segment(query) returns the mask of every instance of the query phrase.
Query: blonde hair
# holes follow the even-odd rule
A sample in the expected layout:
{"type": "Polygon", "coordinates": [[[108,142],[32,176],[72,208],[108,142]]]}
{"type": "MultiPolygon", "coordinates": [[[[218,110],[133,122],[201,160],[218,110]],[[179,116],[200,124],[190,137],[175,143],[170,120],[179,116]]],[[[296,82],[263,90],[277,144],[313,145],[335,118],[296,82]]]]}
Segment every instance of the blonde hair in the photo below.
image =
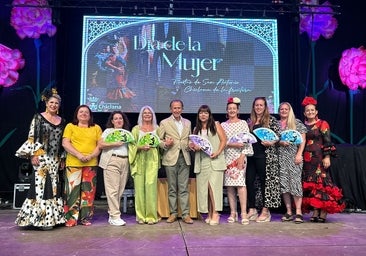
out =
{"type": "Polygon", "coordinates": [[[282,105],[287,105],[289,107],[289,111],[287,121],[287,128],[289,129],[296,130],[296,118],[292,107],[290,103],[286,102],[282,102],[279,106],[278,111],[279,112],[282,105]]]}

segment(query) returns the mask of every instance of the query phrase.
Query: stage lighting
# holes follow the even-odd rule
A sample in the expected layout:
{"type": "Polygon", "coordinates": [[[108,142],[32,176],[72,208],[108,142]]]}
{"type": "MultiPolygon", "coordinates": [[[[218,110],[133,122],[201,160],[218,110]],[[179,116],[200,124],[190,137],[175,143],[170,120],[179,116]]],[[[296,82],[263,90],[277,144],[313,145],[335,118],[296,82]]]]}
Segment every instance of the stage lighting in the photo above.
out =
{"type": "Polygon", "coordinates": [[[137,15],[137,12],[138,8],[136,4],[134,7],[134,10],[133,15],[137,15]]]}
{"type": "Polygon", "coordinates": [[[168,13],[169,15],[173,15],[174,11],[174,1],[172,0],[170,0],[168,13]]]}

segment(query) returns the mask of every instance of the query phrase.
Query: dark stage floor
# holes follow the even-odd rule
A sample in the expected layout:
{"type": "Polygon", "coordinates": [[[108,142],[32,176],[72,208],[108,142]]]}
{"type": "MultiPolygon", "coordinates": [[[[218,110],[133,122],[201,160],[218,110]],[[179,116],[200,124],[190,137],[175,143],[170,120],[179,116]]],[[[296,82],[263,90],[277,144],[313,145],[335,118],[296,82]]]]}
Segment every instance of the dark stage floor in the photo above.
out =
{"type": "Polygon", "coordinates": [[[284,223],[280,222],[281,214],[272,214],[272,223],[258,223],[252,222],[246,226],[236,223],[230,224],[226,222],[227,213],[222,213],[220,225],[216,226],[209,226],[201,220],[196,220],[192,226],[179,221],[171,224],[166,223],[164,219],[156,225],[140,225],[136,223],[133,212],[123,215],[123,219],[127,222],[126,226],[118,227],[109,225],[107,221],[107,204],[102,200],[96,202],[96,211],[93,226],[59,227],[49,231],[19,228],[13,224],[18,210],[0,209],[0,237],[1,245],[0,256],[15,255],[25,255],[29,256],[38,255],[48,256],[53,255],[72,255],[83,256],[106,255],[206,255],[248,255],[253,256],[266,255],[275,256],[282,255],[311,256],[366,255],[366,213],[347,213],[328,215],[328,223],[322,224],[308,222],[309,215],[305,215],[305,224],[284,223]]]}

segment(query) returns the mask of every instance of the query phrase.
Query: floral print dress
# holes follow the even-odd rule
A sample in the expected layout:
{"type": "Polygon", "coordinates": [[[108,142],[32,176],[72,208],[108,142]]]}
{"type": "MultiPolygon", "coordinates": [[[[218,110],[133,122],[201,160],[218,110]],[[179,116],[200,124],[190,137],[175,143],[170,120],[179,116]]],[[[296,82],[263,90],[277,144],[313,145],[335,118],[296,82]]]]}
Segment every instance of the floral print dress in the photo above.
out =
{"type": "Polygon", "coordinates": [[[315,124],[307,125],[306,143],[304,151],[303,178],[302,176],[303,186],[303,199],[302,203],[303,211],[306,213],[314,209],[319,209],[324,210],[328,213],[335,213],[342,212],[345,207],[345,203],[341,200],[343,196],[341,190],[333,184],[332,180],[329,174],[329,169],[325,169],[322,164],[323,157],[327,155],[334,156],[336,149],[334,145],[331,141],[329,125],[326,121],[318,119],[315,124]]]}

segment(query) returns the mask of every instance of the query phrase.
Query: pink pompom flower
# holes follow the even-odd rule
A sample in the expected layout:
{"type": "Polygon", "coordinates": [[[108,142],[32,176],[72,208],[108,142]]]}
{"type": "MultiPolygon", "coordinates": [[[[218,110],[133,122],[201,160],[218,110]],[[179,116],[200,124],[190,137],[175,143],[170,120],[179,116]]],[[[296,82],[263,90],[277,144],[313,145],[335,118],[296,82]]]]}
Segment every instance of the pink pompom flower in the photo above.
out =
{"type": "Polygon", "coordinates": [[[328,0],[319,6],[302,6],[300,9],[300,33],[306,32],[312,41],[316,41],[322,36],[327,39],[332,37],[338,25],[337,20],[332,16],[333,11],[328,0]]]}
{"type": "Polygon", "coordinates": [[[4,86],[5,87],[9,87],[16,83],[19,75],[17,71],[18,69],[22,69],[24,67],[25,63],[24,59],[22,57],[22,53],[17,49],[12,50],[4,45],[0,44],[0,85],[4,86]]]}
{"type": "Polygon", "coordinates": [[[11,13],[11,20],[10,24],[15,29],[18,36],[22,39],[26,37],[30,38],[37,39],[43,34],[48,34],[51,38],[56,32],[56,27],[52,23],[52,12],[51,8],[45,8],[48,6],[48,2],[45,0],[14,0],[12,4],[13,6],[11,13]]]}
{"type": "Polygon", "coordinates": [[[361,47],[357,48],[351,48],[343,51],[342,56],[340,60],[338,68],[340,77],[343,84],[347,86],[351,90],[357,90],[359,86],[364,89],[366,86],[366,51],[362,45],[361,47]]]}

